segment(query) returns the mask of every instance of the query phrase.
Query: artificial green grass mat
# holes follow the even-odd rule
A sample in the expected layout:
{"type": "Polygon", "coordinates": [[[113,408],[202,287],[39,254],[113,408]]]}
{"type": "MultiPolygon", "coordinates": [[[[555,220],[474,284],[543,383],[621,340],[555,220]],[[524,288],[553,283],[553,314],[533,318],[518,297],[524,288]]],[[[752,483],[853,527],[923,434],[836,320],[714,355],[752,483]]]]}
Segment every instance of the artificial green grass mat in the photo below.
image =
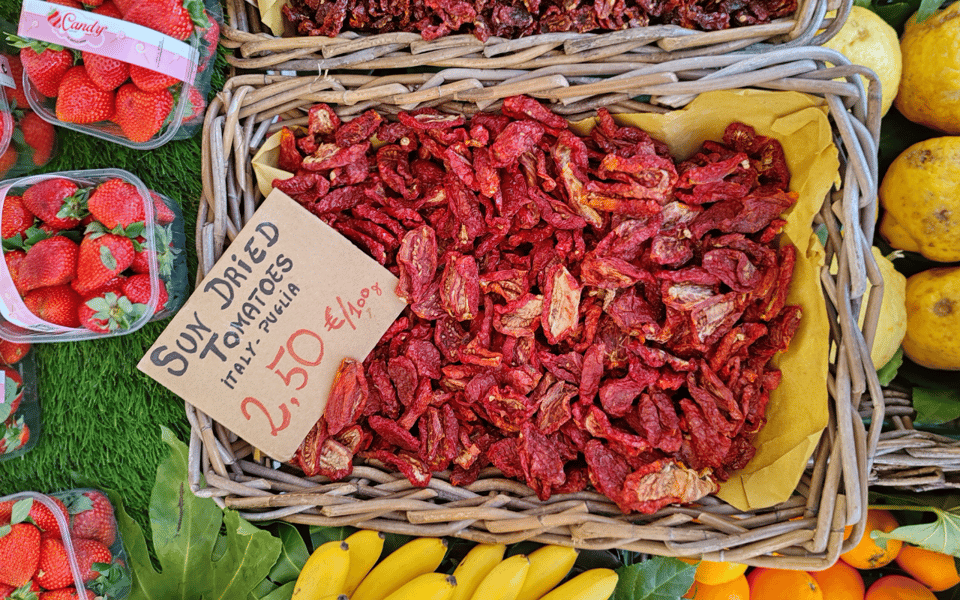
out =
{"type": "MultiPolygon", "coordinates": [[[[123,498],[129,514],[149,532],[148,503],[158,464],[169,450],[160,438],[160,425],[168,426],[182,441],[188,441],[189,429],[181,399],[136,369],[136,364],[160,333],[168,321],[154,322],[131,334],[102,340],[35,345],[43,425],[36,447],[22,457],[0,462],[0,496],[23,490],[46,492],[85,486],[115,489],[123,498]]],[[[176,141],[150,151],[139,151],[58,127],[59,152],[56,158],[38,172],[115,168],[125,169],[140,178],[147,186],[179,202],[184,215],[191,283],[196,273],[194,230],[201,189],[200,168],[201,155],[199,131],[192,139],[176,141]]],[[[20,9],[20,1],[0,0],[0,18],[16,24],[20,9]]],[[[227,66],[220,51],[212,90],[221,89],[227,66]]]]}

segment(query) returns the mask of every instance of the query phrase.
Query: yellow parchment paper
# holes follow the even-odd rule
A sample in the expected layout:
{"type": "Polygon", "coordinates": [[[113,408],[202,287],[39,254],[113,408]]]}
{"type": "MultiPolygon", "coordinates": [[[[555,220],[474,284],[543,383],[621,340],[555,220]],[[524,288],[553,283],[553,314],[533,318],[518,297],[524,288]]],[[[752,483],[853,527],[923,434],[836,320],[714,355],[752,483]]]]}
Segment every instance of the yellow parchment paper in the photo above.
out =
{"type": "MultiPolygon", "coordinates": [[[[754,439],[758,451],[751,462],[722,485],[717,495],[738,509],[747,510],[767,507],[785,501],[792,495],[829,419],[827,390],[829,325],[819,277],[825,253],[811,226],[814,215],[819,211],[824,198],[837,178],[839,163],[825,104],[821,99],[800,93],[740,90],[703,93],[684,109],[665,114],[615,114],[618,123],[638,126],[667,144],[676,160],[689,158],[706,140],[720,140],[727,125],[735,120],[752,126],[759,134],[773,137],[781,141],[791,176],[791,190],[799,193],[799,201],[789,212],[780,244],[795,244],[798,258],[787,303],[803,306],[801,325],[787,352],[774,358],[773,362],[783,373],[781,384],[771,395],[767,410],[767,424],[754,439]]],[[[269,195],[272,180],[292,175],[276,167],[279,151],[279,133],[266,142],[252,161],[261,191],[269,195]]],[[[577,134],[586,135],[596,122],[593,118],[572,125],[577,134]]]]}

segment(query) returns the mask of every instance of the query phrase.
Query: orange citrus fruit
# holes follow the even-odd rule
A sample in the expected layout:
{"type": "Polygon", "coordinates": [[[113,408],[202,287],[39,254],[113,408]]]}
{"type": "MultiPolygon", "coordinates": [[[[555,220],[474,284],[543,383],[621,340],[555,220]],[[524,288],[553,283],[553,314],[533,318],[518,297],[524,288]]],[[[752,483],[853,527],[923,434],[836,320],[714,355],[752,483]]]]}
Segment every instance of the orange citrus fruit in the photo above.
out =
{"type": "Polygon", "coordinates": [[[693,587],[682,597],[697,600],[750,600],[750,588],[745,576],[741,574],[730,581],[717,585],[708,585],[695,581],[693,587]]]}
{"type": "Polygon", "coordinates": [[[871,509],[868,512],[864,534],[858,544],[852,549],[840,556],[848,564],[858,569],[868,569],[877,568],[887,565],[895,559],[901,548],[902,544],[901,540],[888,540],[885,548],[881,546],[871,538],[870,533],[875,530],[890,532],[898,527],[898,523],[892,513],[886,510],[871,509]]]}
{"type": "Polygon", "coordinates": [[[750,595],[753,600],[779,600],[783,599],[796,600],[827,600],[820,587],[809,573],[801,571],[767,568],[760,567],[753,570],[746,576],[750,586],[750,595]]]}
{"type": "Polygon", "coordinates": [[[821,588],[825,600],[864,600],[865,585],[859,571],[842,561],[837,561],[834,565],[822,571],[809,573],[821,588]]]}
{"type": "Polygon", "coordinates": [[[935,594],[922,584],[915,580],[904,576],[896,575],[889,575],[881,578],[872,584],[866,593],[865,600],[936,600],[935,594]]]}
{"type": "Polygon", "coordinates": [[[718,562],[685,558],[680,558],[680,560],[689,564],[696,564],[695,580],[700,583],[708,585],[717,585],[729,582],[744,574],[748,566],[744,564],[729,562],[718,562]]]}
{"type": "Polygon", "coordinates": [[[915,579],[936,592],[946,590],[960,584],[960,579],[953,556],[909,545],[904,544],[896,559],[899,566],[915,579]]]}

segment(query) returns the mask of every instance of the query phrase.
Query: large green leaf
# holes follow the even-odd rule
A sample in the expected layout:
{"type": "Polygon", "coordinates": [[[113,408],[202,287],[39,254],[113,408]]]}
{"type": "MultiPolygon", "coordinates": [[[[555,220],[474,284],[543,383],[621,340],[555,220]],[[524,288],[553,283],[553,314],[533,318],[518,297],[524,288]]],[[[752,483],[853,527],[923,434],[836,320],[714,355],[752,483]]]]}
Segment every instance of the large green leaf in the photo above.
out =
{"type": "Polygon", "coordinates": [[[919,387],[915,387],[912,391],[913,406],[917,413],[915,422],[919,424],[940,424],[960,418],[960,389],[935,389],[919,387]]]}
{"type": "Polygon", "coordinates": [[[873,539],[884,545],[888,539],[898,539],[934,551],[948,554],[960,558],[960,515],[953,511],[944,510],[931,506],[924,509],[936,514],[936,520],[932,522],[903,526],[899,527],[888,533],[877,530],[870,532],[873,539]]]}
{"type": "Polygon", "coordinates": [[[272,592],[266,596],[262,597],[261,600],[290,600],[292,596],[295,586],[295,582],[290,582],[277,588],[272,592]]]}
{"type": "Polygon", "coordinates": [[[162,439],[170,448],[169,454],[159,465],[149,508],[152,530],[153,546],[159,563],[156,567],[150,558],[143,531],[119,505],[119,498],[114,497],[120,530],[130,558],[134,585],[129,600],[202,600],[247,598],[251,591],[266,577],[280,553],[281,542],[266,531],[257,529],[234,512],[221,510],[212,499],[197,498],[187,486],[187,447],[166,428],[162,428],[162,439]],[[220,543],[223,555],[214,561],[214,548],[220,543]],[[222,525],[226,535],[220,535],[222,525]]]}
{"type": "Polygon", "coordinates": [[[357,530],[355,528],[345,527],[336,527],[310,526],[310,535],[311,543],[314,549],[330,541],[337,541],[344,540],[357,530]]]}
{"type": "Polygon", "coordinates": [[[882,367],[877,372],[878,378],[881,385],[884,386],[888,385],[896,376],[899,369],[903,363],[903,349],[899,347],[893,357],[882,367]]]}
{"type": "Polygon", "coordinates": [[[272,596],[277,586],[282,586],[291,582],[295,582],[308,558],[310,553],[299,530],[294,525],[284,522],[271,523],[269,529],[278,536],[282,544],[280,555],[267,577],[257,588],[254,592],[254,596],[258,598],[272,596]]]}
{"type": "Polygon", "coordinates": [[[619,579],[612,600],[676,600],[686,593],[693,584],[696,566],[684,562],[674,558],[654,557],[643,562],[617,569],[619,579]]]}

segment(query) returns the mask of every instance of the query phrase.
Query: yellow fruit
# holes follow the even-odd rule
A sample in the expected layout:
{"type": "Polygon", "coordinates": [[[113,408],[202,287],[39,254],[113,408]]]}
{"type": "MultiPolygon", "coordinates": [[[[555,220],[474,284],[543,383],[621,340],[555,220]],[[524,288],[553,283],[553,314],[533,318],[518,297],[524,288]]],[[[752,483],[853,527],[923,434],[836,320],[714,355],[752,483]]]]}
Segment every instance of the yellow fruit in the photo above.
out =
{"type": "Polygon", "coordinates": [[[539,600],[607,600],[613,592],[616,587],[618,575],[610,569],[599,568],[586,571],[557,587],[539,600]]]}
{"type": "Polygon", "coordinates": [[[442,573],[427,573],[418,576],[402,586],[394,592],[387,596],[386,600],[450,600],[457,585],[456,577],[442,573]]]}
{"type": "Polygon", "coordinates": [[[472,596],[472,600],[515,600],[522,588],[531,563],[526,555],[513,555],[497,564],[480,583],[472,596]]]}
{"type": "Polygon", "coordinates": [[[893,248],[918,252],[928,259],[943,262],[960,261],[960,136],[946,136],[922,141],[909,147],[891,163],[879,189],[880,202],[885,212],[880,224],[880,232],[893,248]]]}
{"type": "Polygon", "coordinates": [[[716,585],[708,585],[695,581],[692,587],[682,597],[686,599],[699,600],[751,600],[749,584],[744,575],[741,575],[728,582],[716,585]]]}
{"type": "Polygon", "coordinates": [[[871,536],[871,531],[878,530],[884,532],[890,532],[898,527],[898,523],[891,512],[884,510],[870,509],[867,516],[866,525],[863,536],[855,547],[840,556],[842,560],[851,566],[858,569],[870,569],[882,567],[893,561],[902,547],[902,541],[893,539],[888,540],[885,547],[881,547],[871,536]]]}
{"type": "Polygon", "coordinates": [[[907,331],[902,344],[904,352],[914,362],[931,369],[960,370],[960,267],[933,268],[908,277],[906,288],[907,331]]]}
{"type": "Polygon", "coordinates": [[[903,64],[901,82],[895,105],[904,116],[912,121],[949,134],[960,134],[960,101],[957,94],[960,89],[960,3],[953,3],[920,23],[916,23],[916,14],[909,19],[905,26],[900,42],[903,64]]]}
{"type": "Polygon", "coordinates": [[[523,585],[516,600],[537,600],[552,589],[564,579],[576,561],[578,554],[577,550],[569,547],[553,545],[546,545],[532,552],[528,556],[530,563],[530,567],[523,585]]]}
{"type": "Polygon", "coordinates": [[[490,572],[494,567],[502,561],[506,548],[504,544],[479,544],[470,550],[455,570],[453,574],[457,581],[457,585],[452,600],[470,600],[480,583],[490,572]]]}
{"type": "Polygon", "coordinates": [[[954,557],[943,553],[933,551],[910,545],[904,544],[896,559],[897,564],[915,579],[935,592],[944,591],[960,584],[960,574],[957,570],[954,557]]]}
{"type": "Polygon", "coordinates": [[[370,530],[361,530],[348,537],[346,541],[350,548],[349,553],[349,567],[343,592],[348,595],[352,595],[360,583],[378,561],[382,552],[385,537],[383,533],[370,530]]]}
{"type": "Polygon", "coordinates": [[[732,581],[746,572],[747,565],[738,563],[728,562],[717,562],[702,560],[697,564],[697,568],[695,572],[695,580],[703,584],[714,586],[732,581]]]}
{"type": "MultiPolygon", "coordinates": [[[[847,20],[840,30],[824,46],[838,51],[848,58],[852,63],[868,67],[880,77],[882,95],[881,114],[886,114],[892,104],[900,83],[902,65],[900,45],[896,31],[880,17],[868,9],[858,6],[853,6],[847,20]]],[[[864,86],[869,83],[864,79],[864,86]]]]}
{"type": "Polygon", "coordinates": [[[336,596],[344,593],[344,586],[349,566],[349,545],[343,541],[330,541],[316,548],[306,562],[296,582],[292,596],[292,600],[317,600],[329,596],[336,596]]]}
{"type": "Polygon", "coordinates": [[[865,584],[859,572],[844,561],[840,560],[825,570],[809,573],[817,583],[821,589],[823,596],[826,600],[864,600],[865,590],[865,584]]]}
{"type": "Polygon", "coordinates": [[[435,571],[443,559],[447,546],[444,540],[437,538],[417,538],[400,547],[375,566],[361,582],[351,597],[351,600],[382,600],[418,576],[435,571]]]}

